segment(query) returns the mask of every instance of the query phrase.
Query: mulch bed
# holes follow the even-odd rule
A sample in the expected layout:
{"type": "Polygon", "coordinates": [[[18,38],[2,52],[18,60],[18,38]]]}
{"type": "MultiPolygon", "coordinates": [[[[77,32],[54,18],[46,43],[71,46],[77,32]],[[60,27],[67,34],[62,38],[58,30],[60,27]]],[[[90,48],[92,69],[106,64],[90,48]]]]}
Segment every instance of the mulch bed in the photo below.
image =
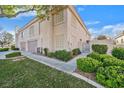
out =
{"type": "Polygon", "coordinates": [[[77,69],[73,72],[75,72],[79,74],[88,78],[88,79],[95,80],[95,78],[96,74],[94,73],[88,73],[81,71],[77,69]]]}

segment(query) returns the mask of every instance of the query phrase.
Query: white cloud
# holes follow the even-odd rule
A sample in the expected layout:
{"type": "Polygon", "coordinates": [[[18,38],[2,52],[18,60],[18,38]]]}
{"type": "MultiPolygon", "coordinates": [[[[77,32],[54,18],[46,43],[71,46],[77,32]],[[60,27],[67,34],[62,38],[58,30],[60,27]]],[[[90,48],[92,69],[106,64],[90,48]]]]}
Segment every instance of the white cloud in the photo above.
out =
{"type": "Polygon", "coordinates": [[[124,30],[124,23],[119,23],[121,24],[110,25],[106,25],[99,29],[95,28],[89,28],[89,30],[93,37],[95,37],[102,34],[103,35],[107,35],[113,37],[117,36],[116,35],[124,30]]]}
{"type": "Polygon", "coordinates": [[[99,21],[86,21],[86,23],[85,21],[86,25],[92,25],[99,24],[101,22],[99,21]]]}

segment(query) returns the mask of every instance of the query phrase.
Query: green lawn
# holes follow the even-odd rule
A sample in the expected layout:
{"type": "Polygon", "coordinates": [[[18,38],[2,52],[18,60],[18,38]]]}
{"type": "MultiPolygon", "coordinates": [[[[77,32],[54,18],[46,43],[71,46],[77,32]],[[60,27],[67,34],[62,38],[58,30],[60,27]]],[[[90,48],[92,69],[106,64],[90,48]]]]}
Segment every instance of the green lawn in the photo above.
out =
{"type": "Polygon", "coordinates": [[[38,88],[47,87],[65,87],[93,87],[93,86],[89,84],[84,81],[72,76],[62,72],[54,69],[42,64],[27,58],[23,60],[22,61],[14,62],[11,60],[0,60],[0,87],[31,87],[40,87],[38,88]]]}

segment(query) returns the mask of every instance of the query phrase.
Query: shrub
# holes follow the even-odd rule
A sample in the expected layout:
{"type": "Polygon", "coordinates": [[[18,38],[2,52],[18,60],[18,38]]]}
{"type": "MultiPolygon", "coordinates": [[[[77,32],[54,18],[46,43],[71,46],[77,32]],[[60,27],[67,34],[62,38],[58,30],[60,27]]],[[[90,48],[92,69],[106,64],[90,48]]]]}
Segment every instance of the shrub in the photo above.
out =
{"type": "Polygon", "coordinates": [[[98,68],[96,75],[96,78],[97,82],[101,83],[102,84],[107,87],[115,88],[124,87],[124,75],[123,71],[124,73],[124,68],[119,66],[109,66],[104,68],[102,67],[98,68]]]}
{"type": "Polygon", "coordinates": [[[124,60],[124,48],[114,48],[112,51],[112,55],[117,58],[123,60],[124,60]]]}
{"type": "Polygon", "coordinates": [[[54,56],[58,59],[62,60],[63,61],[67,61],[71,59],[72,58],[71,54],[72,53],[65,50],[59,50],[55,52],[54,56]]]}
{"type": "Polygon", "coordinates": [[[100,54],[105,54],[106,53],[108,49],[107,45],[104,45],[94,44],[92,45],[92,49],[95,53],[96,52],[100,54]]]}
{"type": "Polygon", "coordinates": [[[99,61],[104,62],[102,61],[106,58],[112,58],[114,57],[106,54],[100,54],[93,52],[88,55],[86,56],[89,57],[90,57],[99,61]]]}
{"type": "Polygon", "coordinates": [[[21,56],[21,52],[12,52],[14,53],[10,53],[6,55],[6,58],[16,57],[17,56],[21,56]]]}
{"type": "Polygon", "coordinates": [[[97,71],[98,67],[102,66],[102,63],[96,60],[89,57],[85,58],[81,58],[77,59],[77,67],[78,69],[83,71],[86,72],[93,72],[97,71]]]}
{"type": "Polygon", "coordinates": [[[90,57],[99,61],[101,61],[100,54],[96,53],[97,52],[93,52],[89,54],[88,53],[87,57],[90,57]]]}
{"type": "Polygon", "coordinates": [[[44,52],[45,56],[48,56],[48,50],[49,52],[48,48],[44,48],[44,52]]]}
{"type": "Polygon", "coordinates": [[[124,67],[124,61],[123,60],[119,60],[119,59],[112,57],[114,58],[105,58],[103,61],[104,66],[120,66],[124,67]]]}
{"type": "Polygon", "coordinates": [[[49,52],[48,55],[48,57],[52,57],[50,58],[55,57],[55,53],[53,52],[49,52]]]}
{"type": "Polygon", "coordinates": [[[74,56],[75,56],[81,53],[80,49],[78,48],[74,49],[73,48],[72,52],[74,56]]]}
{"type": "Polygon", "coordinates": [[[0,48],[0,52],[7,51],[10,49],[8,48],[0,48]]]}
{"type": "Polygon", "coordinates": [[[16,48],[13,44],[11,47],[11,50],[19,50],[19,48],[16,48]]]}

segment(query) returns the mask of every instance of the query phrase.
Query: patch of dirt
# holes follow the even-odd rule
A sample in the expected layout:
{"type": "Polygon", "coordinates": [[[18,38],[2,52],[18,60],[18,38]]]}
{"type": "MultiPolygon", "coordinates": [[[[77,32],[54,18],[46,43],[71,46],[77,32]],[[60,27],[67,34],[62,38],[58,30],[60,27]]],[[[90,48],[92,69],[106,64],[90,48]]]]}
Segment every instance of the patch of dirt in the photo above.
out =
{"type": "Polygon", "coordinates": [[[88,73],[81,71],[77,69],[73,72],[75,72],[79,74],[88,78],[88,79],[95,80],[95,78],[96,74],[94,73],[88,73]]]}
{"type": "Polygon", "coordinates": [[[19,56],[17,57],[9,58],[14,62],[24,60],[26,58],[23,56],[19,56]]]}

